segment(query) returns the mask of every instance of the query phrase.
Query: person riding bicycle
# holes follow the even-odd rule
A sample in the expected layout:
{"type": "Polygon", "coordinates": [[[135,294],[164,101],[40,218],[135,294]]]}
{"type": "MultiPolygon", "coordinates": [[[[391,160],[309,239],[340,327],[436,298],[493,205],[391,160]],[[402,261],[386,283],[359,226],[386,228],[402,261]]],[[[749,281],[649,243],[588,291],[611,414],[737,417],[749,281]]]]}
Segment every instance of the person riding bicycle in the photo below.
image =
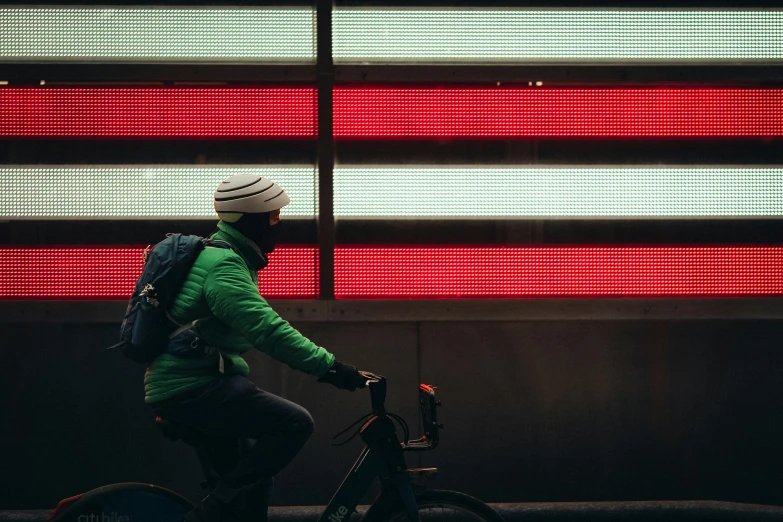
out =
{"type": "Polygon", "coordinates": [[[188,522],[261,522],[265,520],[274,476],[289,464],[312,434],[314,423],[310,413],[303,407],[259,388],[248,379],[249,367],[241,355],[254,347],[290,367],[317,377],[319,381],[352,391],[365,385],[366,379],[354,366],[338,362],[332,353],[310,341],[279,316],[258,292],[258,272],[268,264],[267,254],[273,252],[281,229],[280,210],[291,201],[281,187],[262,176],[242,174],[229,177],[219,185],[214,195],[214,206],[219,218],[218,229],[209,239],[227,242],[232,248],[206,247],[198,256],[168,314],[178,324],[187,324],[198,318],[209,317],[192,328],[198,338],[190,352],[171,348],[152,361],[145,374],[145,401],[162,420],[202,433],[209,464],[221,474],[212,491],[185,517],[188,522]]]}

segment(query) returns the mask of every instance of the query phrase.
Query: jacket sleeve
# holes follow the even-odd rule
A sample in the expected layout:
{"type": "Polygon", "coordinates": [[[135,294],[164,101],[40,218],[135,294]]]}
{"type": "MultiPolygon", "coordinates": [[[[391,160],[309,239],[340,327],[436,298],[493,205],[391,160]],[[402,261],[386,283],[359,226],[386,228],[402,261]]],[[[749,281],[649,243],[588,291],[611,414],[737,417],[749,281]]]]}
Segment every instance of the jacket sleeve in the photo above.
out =
{"type": "Polygon", "coordinates": [[[324,375],[333,364],[335,357],[325,349],[316,345],[300,333],[274,311],[260,294],[245,265],[237,256],[226,256],[216,263],[209,272],[204,285],[204,294],[208,305],[215,317],[227,325],[235,332],[246,337],[252,346],[294,369],[320,377],[324,375]]]}

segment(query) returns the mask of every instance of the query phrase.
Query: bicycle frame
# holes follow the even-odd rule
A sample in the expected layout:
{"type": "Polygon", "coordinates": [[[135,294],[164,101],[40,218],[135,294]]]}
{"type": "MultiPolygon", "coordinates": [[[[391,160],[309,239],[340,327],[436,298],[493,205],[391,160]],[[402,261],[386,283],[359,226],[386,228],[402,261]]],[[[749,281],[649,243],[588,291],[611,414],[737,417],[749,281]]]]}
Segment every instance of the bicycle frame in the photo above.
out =
{"type": "Polygon", "coordinates": [[[344,522],[349,518],[375,478],[379,478],[385,492],[392,488],[399,494],[407,510],[411,522],[419,522],[418,509],[403,452],[403,447],[397,438],[393,422],[386,414],[384,405],[386,392],[386,379],[380,376],[377,381],[369,382],[374,415],[360,428],[360,436],[366,445],[320,517],[318,522],[344,522]]]}

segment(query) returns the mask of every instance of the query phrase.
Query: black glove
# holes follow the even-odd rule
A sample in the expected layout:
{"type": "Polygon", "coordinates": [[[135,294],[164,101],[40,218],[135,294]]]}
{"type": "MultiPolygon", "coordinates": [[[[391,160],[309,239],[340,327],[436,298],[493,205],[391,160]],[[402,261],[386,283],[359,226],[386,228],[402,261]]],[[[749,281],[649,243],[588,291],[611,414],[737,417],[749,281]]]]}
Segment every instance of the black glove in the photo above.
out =
{"type": "Polygon", "coordinates": [[[368,379],[360,373],[355,366],[345,364],[335,360],[332,366],[325,375],[318,379],[318,382],[322,382],[331,384],[339,389],[354,391],[358,388],[364,388],[368,379]]]}

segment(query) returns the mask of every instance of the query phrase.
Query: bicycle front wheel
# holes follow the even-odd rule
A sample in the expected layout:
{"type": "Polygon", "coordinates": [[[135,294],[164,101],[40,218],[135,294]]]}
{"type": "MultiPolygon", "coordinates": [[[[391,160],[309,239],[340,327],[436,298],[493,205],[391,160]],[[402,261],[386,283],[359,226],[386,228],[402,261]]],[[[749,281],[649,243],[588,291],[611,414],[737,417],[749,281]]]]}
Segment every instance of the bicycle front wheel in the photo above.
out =
{"type": "MultiPolygon", "coordinates": [[[[475,498],[465,494],[452,491],[440,490],[429,490],[416,496],[420,522],[505,522],[499,514],[486,504],[475,498]]],[[[412,522],[398,494],[392,495],[383,495],[368,511],[363,522],[412,522]]]]}

